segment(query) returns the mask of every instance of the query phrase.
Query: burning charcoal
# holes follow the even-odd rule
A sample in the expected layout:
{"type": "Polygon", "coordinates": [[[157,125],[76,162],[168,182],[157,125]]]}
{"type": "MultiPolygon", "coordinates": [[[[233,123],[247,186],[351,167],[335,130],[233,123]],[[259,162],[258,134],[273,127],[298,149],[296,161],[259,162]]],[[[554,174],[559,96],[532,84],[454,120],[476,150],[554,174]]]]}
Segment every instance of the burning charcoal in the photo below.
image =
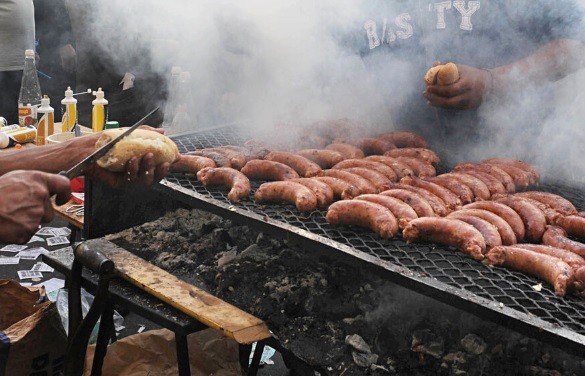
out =
{"type": "Polygon", "coordinates": [[[368,368],[370,367],[377,362],[378,358],[378,355],[374,354],[366,354],[355,351],[352,351],[352,356],[355,363],[359,366],[364,368],[368,368]]]}
{"type": "Polygon", "coordinates": [[[345,343],[351,346],[356,350],[362,353],[370,354],[371,352],[370,346],[364,341],[362,337],[356,334],[352,334],[354,335],[348,335],[345,339],[345,343]]]}
{"type": "Polygon", "coordinates": [[[439,337],[427,329],[415,331],[412,336],[412,341],[411,350],[418,353],[427,354],[432,356],[436,358],[441,358],[444,351],[444,339],[439,337]]]}
{"type": "Polygon", "coordinates": [[[485,352],[487,348],[487,345],[483,339],[478,336],[474,334],[469,334],[461,339],[461,344],[465,351],[471,354],[479,355],[485,352]]]}

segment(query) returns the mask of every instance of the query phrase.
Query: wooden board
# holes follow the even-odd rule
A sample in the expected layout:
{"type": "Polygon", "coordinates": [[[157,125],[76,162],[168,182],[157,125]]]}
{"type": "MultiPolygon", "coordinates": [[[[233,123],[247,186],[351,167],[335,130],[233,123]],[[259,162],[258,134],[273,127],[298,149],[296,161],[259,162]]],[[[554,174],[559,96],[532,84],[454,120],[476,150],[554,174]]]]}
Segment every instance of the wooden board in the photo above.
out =
{"type": "Polygon", "coordinates": [[[85,242],[90,248],[97,250],[113,261],[116,266],[116,271],[121,277],[170,305],[192,317],[210,328],[218,330],[241,344],[250,344],[271,337],[271,333],[265,323],[260,319],[214,296],[203,290],[183,281],[162,269],[123,249],[108,241],[101,239],[96,239],[85,242]]]}
{"type": "Polygon", "coordinates": [[[65,204],[57,207],[53,199],[52,203],[55,214],[65,220],[70,224],[74,226],[79,229],[83,230],[84,222],[84,217],[83,212],[77,213],[71,211],[76,208],[79,208],[79,204],[77,204],[71,200],[65,204]]]}

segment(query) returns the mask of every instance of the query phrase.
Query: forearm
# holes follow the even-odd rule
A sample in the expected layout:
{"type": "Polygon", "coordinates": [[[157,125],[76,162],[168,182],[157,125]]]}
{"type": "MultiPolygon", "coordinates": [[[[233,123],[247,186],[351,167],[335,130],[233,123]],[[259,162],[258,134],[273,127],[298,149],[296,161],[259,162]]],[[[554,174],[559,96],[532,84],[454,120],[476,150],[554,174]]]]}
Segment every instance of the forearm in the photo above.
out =
{"type": "Polygon", "coordinates": [[[63,143],[24,148],[19,150],[4,151],[0,153],[0,176],[12,170],[38,170],[48,172],[57,173],[60,171],[69,169],[88,155],[95,149],[96,135],[91,135],[82,137],[63,143]]]}
{"type": "Polygon", "coordinates": [[[561,39],[550,42],[531,55],[507,65],[494,68],[490,70],[493,81],[491,91],[496,95],[503,95],[517,91],[531,84],[536,84],[544,82],[553,82],[561,79],[577,71],[585,66],[585,43],[576,40],[566,39],[561,39]]]}

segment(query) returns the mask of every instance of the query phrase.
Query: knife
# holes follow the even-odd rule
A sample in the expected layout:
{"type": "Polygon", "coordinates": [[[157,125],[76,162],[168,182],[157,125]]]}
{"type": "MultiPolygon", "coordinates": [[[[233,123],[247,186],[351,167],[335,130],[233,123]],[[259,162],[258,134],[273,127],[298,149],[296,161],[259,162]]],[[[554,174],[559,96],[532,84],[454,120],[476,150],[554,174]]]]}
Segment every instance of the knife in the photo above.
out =
{"type": "Polygon", "coordinates": [[[160,109],[157,107],[146,115],[134,124],[119,135],[103,146],[88,156],[69,170],[59,172],[59,174],[65,176],[70,179],[74,177],[79,176],[86,167],[94,163],[100,158],[105,155],[110,151],[112,147],[132,132],[141,125],[152,115],[160,109]]]}

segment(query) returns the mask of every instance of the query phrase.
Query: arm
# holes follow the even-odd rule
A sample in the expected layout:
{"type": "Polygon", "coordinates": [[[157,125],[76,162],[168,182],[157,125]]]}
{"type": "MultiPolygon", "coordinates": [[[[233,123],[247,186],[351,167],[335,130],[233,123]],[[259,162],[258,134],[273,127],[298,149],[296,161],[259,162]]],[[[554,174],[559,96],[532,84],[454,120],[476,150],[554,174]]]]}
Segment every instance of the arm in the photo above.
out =
{"type": "Polygon", "coordinates": [[[487,70],[458,64],[461,79],[454,84],[445,86],[433,85],[427,87],[422,95],[428,100],[430,105],[447,108],[464,109],[476,108],[488,97],[497,98],[520,91],[528,86],[543,82],[553,82],[561,79],[577,71],[585,66],[585,44],[579,41],[567,39],[558,39],[550,42],[530,55],[507,65],[487,70]]]}

